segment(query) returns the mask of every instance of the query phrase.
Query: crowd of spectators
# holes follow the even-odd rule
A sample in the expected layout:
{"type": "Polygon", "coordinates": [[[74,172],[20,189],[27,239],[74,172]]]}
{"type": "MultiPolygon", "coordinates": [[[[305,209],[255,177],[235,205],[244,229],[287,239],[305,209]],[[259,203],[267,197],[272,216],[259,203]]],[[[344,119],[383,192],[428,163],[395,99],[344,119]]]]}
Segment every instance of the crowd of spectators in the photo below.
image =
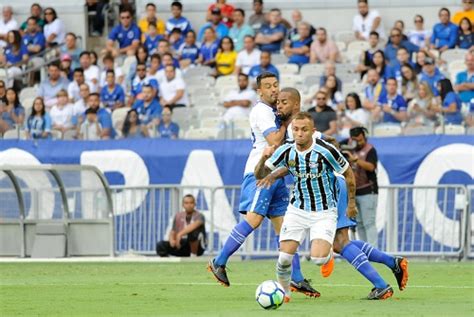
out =
{"type": "MultiPolygon", "coordinates": [[[[348,83],[340,79],[336,71],[346,59],[333,34],[323,26],[309,24],[298,9],[292,12],[290,24],[277,7],[265,11],[263,0],[253,0],[253,12],[247,12],[223,0],[218,0],[206,10],[205,23],[200,27],[191,24],[180,1],[171,2],[168,20],[159,19],[155,4],[151,2],[144,7],[144,17],[137,17],[132,7],[125,5],[120,6],[119,21],[110,31],[103,49],[97,52],[81,49],[75,34],[67,31],[59,13],[52,7],[43,8],[37,2],[31,6],[30,16],[20,24],[11,6],[3,6],[0,22],[0,65],[8,70],[8,81],[0,80],[0,134],[19,126],[32,138],[51,138],[55,131],[79,139],[139,138],[153,136],[177,139],[181,127],[172,121],[173,109],[190,107],[192,103],[187,86],[186,71],[203,65],[212,69],[209,75],[215,78],[235,76],[235,89],[222,96],[223,120],[227,122],[248,117],[250,107],[258,98],[254,85],[256,77],[265,70],[280,76],[278,64],[272,62],[276,55],[301,69],[308,64],[325,64],[318,88],[305,101],[305,106],[312,114],[317,128],[325,134],[347,136],[351,126],[396,125],[402,128],[435,127],[445,124],[473,126],[474,98],[474,13],[471,0],[462,0],[462,9],[452,15],[446,7],[438,11],[439,22],[431,28],[425,27],[423,15],[417,14],[413,17],[413,29],[406,28],[403,20],[396,21],[393,27],[386,29],[381,15],[364,0],[357,0],[357,11],[353,19],[353,39],[365,43],[358,61],[350,71],[359,74],[364,87],[358,91],[348,91],[342,88],[348,83]],[[47,78],[38,83],[37,96],[26,111],[19,98],[22,86],[16,81],[28,65],[43,52],[50,49],[58,51],[59,60],[47,65],[47,78]],[[448,75],[444,53],[454,49],[464,49],[464,70],[448,75]],[[126,108],[123,121],[117,126],[112,121],[113,112],[126,108]]],[[[94,24],[94,34],[103,34],[103,20],[94,24]]],[[[87,1],[91,5],[100,6],[101,1],[87,1]]]]}

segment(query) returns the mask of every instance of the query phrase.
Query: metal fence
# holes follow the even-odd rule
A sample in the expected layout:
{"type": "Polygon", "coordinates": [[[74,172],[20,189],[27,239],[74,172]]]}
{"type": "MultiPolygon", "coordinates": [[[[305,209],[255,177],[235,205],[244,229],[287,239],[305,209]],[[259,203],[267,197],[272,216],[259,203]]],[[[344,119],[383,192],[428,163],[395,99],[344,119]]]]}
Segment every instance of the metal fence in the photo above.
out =
{"type": "MultiPolygon", "coordinates": [[[[467,231],[469,194],[468,189],[462,185],[419,186],[405,185],[394,185],[380,187],[377,221],[379,234],[378,247],[390,253],[419,256],[460,257],[474,249],[471,243],[466,244],[467,236],[472,240],[472,230],[467,231]]],[[[115,231],[116,251],[120,253],[131,251],[141,253],[154,254],[157,241],[167,240],[173,216],[181,209],[181,200],[184,195],[190,193],[197,197],[197,209],[205,215],[208,235],[208,254],[216,254],[234,226],[241,218],[238,209],[240,186],[210,187],[184,187],[177,185],[128,188],[127,187],[111,187],[112,197],[115,208],[115,231]]],[[[277,255],[277,250],[275,236],[270,222],[266,219],[260,228],[251,235],[238,253],[243,256],[258,256],[277,255]]],[[[308,251],[309,240],[299,249],[304,253],[308,251]]]]}

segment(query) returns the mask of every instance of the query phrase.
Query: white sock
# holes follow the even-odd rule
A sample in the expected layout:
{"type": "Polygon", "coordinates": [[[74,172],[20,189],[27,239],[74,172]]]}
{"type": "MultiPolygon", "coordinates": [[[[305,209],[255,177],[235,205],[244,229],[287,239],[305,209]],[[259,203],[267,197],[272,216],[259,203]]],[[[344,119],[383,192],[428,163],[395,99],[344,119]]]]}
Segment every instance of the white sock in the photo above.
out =
{"type": "Polygon", "coordinates": [[[276,267],[277,275],[278,282],[280,283],[284,290],[286,296],[291,296],[290,288],[291,274],[291,266],[292,260],[294,255],[283,252],[279,252],[279,256],[276,267]]]}

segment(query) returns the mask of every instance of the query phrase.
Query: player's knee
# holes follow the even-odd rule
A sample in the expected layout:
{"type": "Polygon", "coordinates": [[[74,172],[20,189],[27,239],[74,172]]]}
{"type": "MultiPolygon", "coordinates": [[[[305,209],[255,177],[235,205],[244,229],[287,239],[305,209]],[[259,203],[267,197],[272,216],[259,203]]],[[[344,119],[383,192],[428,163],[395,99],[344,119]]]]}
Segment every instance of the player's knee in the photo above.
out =
{"type": "Polygon", "coordinates": [[[287,253],[283,252],[279,252],[279,254],[278,263],[285,266],[291,265],[293,258],[294,255],[292,254],[287,253]]]}
{"type": "Polygon", "coordinates": [[[341,230],[346,230],[345,232],[340,230],[337,231],[336,234],[333,244],[333,248],[334,252],[338,253],[342,253],[341,252],[345,245],[347,245],[350,241],[348,237],[348,234],[347,229],[343,229],[341,230]]]}
{"type": "Polygon", "coordinates": [[[256,229],[259,227],[263,220],[264,219],[263,216],[253,212],[249,212],[246,216],[246,220],[252,228],[256,229]]]}
{"type": "Polygon", "coordinates": [[[319,257],[311,257],[311,261],[315,264],[319,266],[321,266],[325,264],[330,261],[331,256],[330,252],[327,256],[319,257]]]}

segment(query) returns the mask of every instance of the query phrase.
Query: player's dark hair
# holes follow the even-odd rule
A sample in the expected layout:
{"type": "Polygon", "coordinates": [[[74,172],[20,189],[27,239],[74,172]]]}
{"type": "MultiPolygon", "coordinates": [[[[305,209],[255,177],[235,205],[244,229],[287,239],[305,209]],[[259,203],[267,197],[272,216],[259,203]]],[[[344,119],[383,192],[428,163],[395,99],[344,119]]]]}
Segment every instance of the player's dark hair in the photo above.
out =
{"type": "Polygon", "coordinates": [[[296,100],[298,103],[301,102],[301,97],[300,92],[296,89],[292,87],[286,87],[282,89],[281,88],[281,92],[286,92],[290,94],[292,98],[296,100]]]}
{"type": "Polygon", "coordinates": [[[264,72],[259,75],[258,75],[256,79],[257,87],[258,88],[262,87],[261,86],[261,82],[263,79],[270,78],[277,78],[277,77],[274,73],[268,72],[264,72]]]}

